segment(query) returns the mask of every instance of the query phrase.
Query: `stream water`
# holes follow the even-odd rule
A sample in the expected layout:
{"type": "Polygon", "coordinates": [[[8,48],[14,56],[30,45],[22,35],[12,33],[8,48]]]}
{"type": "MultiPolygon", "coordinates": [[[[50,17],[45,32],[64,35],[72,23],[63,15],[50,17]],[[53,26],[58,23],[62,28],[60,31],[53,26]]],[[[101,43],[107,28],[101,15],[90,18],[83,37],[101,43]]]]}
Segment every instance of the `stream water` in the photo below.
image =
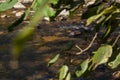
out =
{"type": "MultiPolygon", "coordinates": [[[[21,23],[23,24],[19,25],[19,28],[12,32],[7,32],[7,26],[11,24],[12,22],[16,20],[16,16],[15,18],[14,15],[9,14],[10,16],[5,18],[1,18],[0,21],[1,22],[0,25],[0,80],[59,80],[56,78],[56,74],[61,66],[64,64],[65,64],[69,65],[70,71],[70,72],[74,73],[75,70],[80,63],[88,57],[90,57],[88,55],[92,53],[93,50],[97,50],[96,49],[99,45],[99,38],[96,40],[91,49],[80,55],[76,55],[77,52],[79,52],[79,49],[76,48],[75,45],[78,45],[83,49],[88,46],[93,37],[95,33],[92,27],[84,27],[84,22],[81,21],[80,18],[76,18],[70,19],[64,21],[48,22],[44,22],[38,25],[37,29],[32,38],[26,45],[24,50],[21,54],[19,60],[19,65],[17,69],[13,69],[11,65],[10,64],[11,59],[12,61],[11,53],[11,49],[12,45],[11,42],[13,38],[17,31],[18,30],[26,24],[27,23],[21,23]],[[61,56],[60,58],[52,67],[48,68],[47,65],[48,61],[53,58],[56,54],[61,54],[61,56]]],[[[94,80],[92,79],[99,80],[112,80],[112,71],[111,71],[105,68],[107,67],[100,66],[97,70],[92,73],[91,74],[91,75],[86,78],[82,78],[76,79],[78,78],[73,78],[73,80],[94,80]]],[[[118,27],[117,32],[116,31],[115,34],[119,33],[120,29],[118,27]]],[[[120,44],[120,41],[117,43],[120,44]]],[[[9,13],[9,12],[10,11],[6,12],[9,13]]],[[[0,14],[3,15],[3,13],[0,14]]]]}

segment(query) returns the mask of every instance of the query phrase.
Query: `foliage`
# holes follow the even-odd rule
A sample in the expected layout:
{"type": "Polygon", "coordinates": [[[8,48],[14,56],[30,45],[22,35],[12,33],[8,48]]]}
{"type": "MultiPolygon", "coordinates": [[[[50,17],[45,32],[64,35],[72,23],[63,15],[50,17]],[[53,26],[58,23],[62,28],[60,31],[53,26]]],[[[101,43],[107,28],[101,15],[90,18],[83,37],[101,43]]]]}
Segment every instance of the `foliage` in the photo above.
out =
{"type": "MultiPolygon", "coordinates": [[[[101,27],[105,27],[107,28],[102,38],[103,42],[105,43],[108,45],[104,45],[98,48],[98,50],[93,52],[94,54],[89,60],[89,58],[84,61],[80,64],[80,68],[77,69],[75,73],[77,77],[80,77],[88,72],[96,69],[99,65],[104,64],[108,65],[109,67],[113,69],[117,67],[120,63],[119,58],[120,60],[119,54],[120,56],[119,50],[117,53],[116,59],[110,62],[109,62],[111,57],[113,57],[112,54],[114,54],[114,48],[113,50],[114,46],[112,45],[111,45],[107,44],[107,41],[107,40],[110,36],[111,33],[118,27],[119,27],[119,21],[118,17],[120,16],[119,13],[120,15],[120,7],[119,8],[118,4],[120,5],[119,3],[113,2],[114,3],[109,3],[109,7],[107,3],[107,7],[106,4],[101,0],[96,0],[96,2],[94,4],[90,5],[88,5],[87,9],[82,15],[82,19],[86,19],[86,26],[88,26],[94,23],[95,24],[95,28],[96,32],[99,32],[101,27]]],[[[75,12],[77,10],[76,7],[69,8],[65,6],[64,7],[64,8],[69,9],[71,12],[74,8],[75,12]]],[[[82,5],[86,2],[83,1],[82,3],[83,3],[82,5]]],[[[82,7],[83,7],[83,6],[79,6],[82,7]]],[[[120,35],[119,33],[118,35],[120,35]]],[[[62,80],[64,80],[63,78],[62,80]]]]}
{"type": "Polygon", "coordinates": [[[80,66],[80,69],[77,69],[75,73],[77,77],[79,77],[83,75],[86,71],[88,67],[89,61],[89,59],[85,60],[80,66]]]}
{"type": "Polygon", "coordinates": [[[111,58],[112,52],[112,46],[108,45],[105,45],[101,47],[96,51],[95,51],[93,56],[91,60],[92,60],[92,64],[90,66],[90,70],[92,67],[93,70],[99,65],[106,63],[108,60],[110,56],[111,58]]]}
{"type": "Polygon", "coordinates": [[[60,55],[61,54],[57,54],[55,57],[48,62],[48,67],[49,67],[57,61],[60,55]]]}
{"type": "MultiPolygon", "coordinates": [[[[110,36],[113,31],[118,27],[119,27],[119,18],[118,18],[120,15],[120,3],[118,2],[110,2],[110,3],[106,5],[106,3],[101,0],[95,0],[95,3],[91,4],[87,4],[86,9],[87,9],[82,15],[82,19],[86,19],[86,26],[88,26],[94,24],[95,24],[95,28],[96,32],[99,32],[101,27],[105,27],[106,29],[102,38],[103,42],[107,45],[104,45],[98,48],[98,50],[93,52],[94,54],[94,55],[84,61],[83,62],[80,66],[81,69],[77,69],[75,73],[77,77],[81,77],[82,75],[86,73],[87,70],[91,71],[92,70],[96,69],[99,65],[104,64],[108,65],[109,67],[113,69],[120,65],[120,52],[119,47],[117,47],[118,49],[117,54],[118,54],[114,60],[109,62],[109,58],[113,57],[112,54],[114,54],[114,46],[109,44],[108,44],[107,40],[110,36]]],[[[19,19],[12,24],[8,29],[9,31],[13,31],[15,27],[22,23],[23,20],[26,19],[30,12],[30,10],[34,10],[35,12],[32,18],[31,19],[29,24],[19,31],[18,32],[15,37],[12,43],[13,43],[12,51],[13,57],[14,59],[18,59],[21,52],[24,48],[25,44],[30,38],[34,32],[39,21],[45,16],[50,17],[52,21],[63,9],[66,9],[70,11],[70,15],[73,15],[79,8],[83,8],[86,3],[89,3],[85,1],[87,0],[34,0],[32,4],[19,19]]],[[[71,76],[71,74],[69,70],[69,66],[65,65],[63,65],[60,70],[59,73],[59,80],[70,80],[71,76]]],[[[8,0],[4,3],[1,3],[0,6],[0,12],[3,11],[7,10],[13,7],[18,0],[8,0]]],[[[53,59],[49,61],[48,65],[49,67],[56,62],[60,55],[61,54],[57,54],[53,59]]],[[[116,42],[112,44],[114,44],[117,42],[115,41],[116,42]]],[[[120,35],[119,33],[118,35],[120,35]]]]}
{"type": "Polygon", "coordinates": [[[60,70],[59,79],[60,80],[70,80],[71,78],[71,74],[70,73],[67,65],[63,65],[60,70]]]}
{"type": "Polygon", "coordinates": [[[13,7],[18,1],[19,0],[5,0],[7,1],[1,4],[0,5],[0,12],[7,10],[13,7]]]}
{"type": "Polygon", "coordinates": [[[117,55],[115,60],[108,63],[108,67],[109,66],[113,69],[119,66],[120,62],[120,48],[119,48],[115,51],[117,51],[118,55],[117,55]]]}

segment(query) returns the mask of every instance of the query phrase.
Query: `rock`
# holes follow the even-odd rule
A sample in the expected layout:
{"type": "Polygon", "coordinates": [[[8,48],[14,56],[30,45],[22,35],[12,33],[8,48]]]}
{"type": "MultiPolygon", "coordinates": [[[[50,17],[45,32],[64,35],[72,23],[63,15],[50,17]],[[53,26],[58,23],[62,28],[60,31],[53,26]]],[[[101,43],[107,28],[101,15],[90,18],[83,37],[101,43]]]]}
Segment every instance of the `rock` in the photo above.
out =
{"type": "Polygon", "coordinates": [[[59,15],[58,13],[58,18],[57,16],[56,20],[59,21],[67,19],[70,13],[70,12],[65,9],[61,11],[59,15]]]}
{"type": "Polygon", "coordinates": [[[47,17],[42,18],[46,21],[50,21],[50,19],[51,18],[47,17]]]}
{"type": "Polygon", "coordinates": [[[1,15],[0,17],[3,18],[7,17],[7,15],[5,14],[1,15]]]}
{"type": "Polygon", "coordinates": [[[24,12],[25,11],[20,11],[22,12],[18,12],[14,15],[17,17],[21,17],[24,12]]]}
{"type": "Polygon", "coordinates": [[[120,71],[117,71],[112,74],[112,75],[114,79],[115,80],[116,80],[120,79],[120,71]]]}
{"type": "Polygon", "coordinates": [[[18,2],[18,3],[14,5],[14,8],[18,9],[22,9],[26,8],[22,3],[18,2]]]}
{"type": "Polygon", "coordinates": [[[94,4],[96,0],[85,0],[86,7],[87,6],[94,4]]]}

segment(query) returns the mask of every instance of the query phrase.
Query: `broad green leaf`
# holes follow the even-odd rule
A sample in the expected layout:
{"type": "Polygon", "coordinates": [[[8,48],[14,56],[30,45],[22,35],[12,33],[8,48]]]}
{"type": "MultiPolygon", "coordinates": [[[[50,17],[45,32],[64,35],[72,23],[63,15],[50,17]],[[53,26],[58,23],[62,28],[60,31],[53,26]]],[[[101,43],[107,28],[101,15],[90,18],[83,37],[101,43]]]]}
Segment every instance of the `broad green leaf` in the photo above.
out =
{"type": "Polygon", "coordinates": [[[69,70],[67,65],[63,65],[60,70],[59,76],[59,80],[67,80],[65,79],[67,75],[70,76],[68,74],[69,70]]]}
{"type": "Polygon", "coordinates": [[[49,3],[56,4],[58,3],[58,0],[49,0],[49,3]]]}
{"type": "MultiPolygon", "coordinates": [[[[58,0],[49,0],[48,3],[48,5],[44,6],[44,10],[45,9],[43,13],[44,13],[44,16],[49,17],[54,16],[56,12],[50,5],[51,4],[57,4],[58,0]]],[[[39,7],[37,6],[41,5],[43,0],[35,0],[33,3],[32,8],[36,11],[37,11],[39,7]]]]}
{"type": "Polygon", "coordinates": [[[7,10],[13,7],[18,1],[19,0],[8,0],[5,2],[0,4],[0,12],[3,11],[7,10]]]}
{"type": "Polygon", "coordinates": [[[110,6],[112,7],[109,7],[104,10],[100,13],[96,15],[92,16],[91,17],[87,19],[87,25],[86,23],[87,26],[91,24],[91,23],[95,21],[103,15],[104,15],[114,12],[112,11],[116,11],[117,8],[114,6],[110,6]]]}
{"type": "Polygon", "coordinates": [[[90,69],[94,70],[97,66],[105,63],[108,61],[109,57],[111,57],[112,51],[112,46],[108,45],[103,45],[105,46],[101,46],[95,53],[94,51],[94,54],[91,60],[92,60],[92,63],[89,68],[90,69]]]}
{"type": "Polygon", "coordinates": [[[79,68],[75,73],[77,77],[80,77],[84,74],[88,67],[89,61],[89,59],[85,60],[80,66],[80,70],[79,68]]]}
{"type": "Polygon", "coordinates": [[[104,8],[105,4],[100,4],[100,5],[93,7],[88,7],[87,11],[82,14],[82,19],[86,19],[92,16],[99,14],[104,8]]]}
{"type": "Polygon", "coordinates": [[[119,66],[120,64],[120,51],[119,53],[114,61],[108,63],[108,67],[109,66],[113,69],[119,66]]]}
{"type": "Polygon", "coordinates": [[[102,13],[95,15],[87,19],[87,25],[86,23],[87,26],[91,24],[92,22],[97,20],[99,17],[103,15],[103,13],[102,13]]]}
{"type": "Polygon", "coordinates": [[[71,80],[71,76],[70,71],[67,75],[65,80],[71,80]]]}
{"type": "Polygon", "coordinates": [[[57,13],[53,10],[54,9],[48,6],[45,6],[44,16],[49,17],[54,16],[55,13],[57,13]]]}
{"type": "Polygon", "coordinates": [[[115,6],[113,6],[106,8],[103,12],[103,14],[106,14],[111,13],[117,9],[115,6]]]}
{"type": "Polygon", "coordinates": [[[57,61],[60,56],[60,54],[57,54],[55,57],[48,62],[48,67],[49,67],[57,61]]]}

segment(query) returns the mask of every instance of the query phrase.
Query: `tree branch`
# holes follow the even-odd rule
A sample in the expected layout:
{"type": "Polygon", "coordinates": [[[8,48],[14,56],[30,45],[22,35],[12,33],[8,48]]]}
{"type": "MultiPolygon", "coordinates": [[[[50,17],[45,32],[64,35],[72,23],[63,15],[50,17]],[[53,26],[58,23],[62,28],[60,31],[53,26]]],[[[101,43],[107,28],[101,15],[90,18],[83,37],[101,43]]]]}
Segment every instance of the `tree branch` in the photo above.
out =
{"type": "Polygon", "coordinates": [[[96,33],[89,45],[89,46],[84,49],[81,49],[77,44],[76,47],[81,51],[77,53],[76,54],[78,55],[86,51],[90,48],[97,37],[98,33],[96,33]]]}
{"type": "Polygon", "coordinates": [[[119,39],[120,37],[120,31],[114,42],[112,45],[113,48],[119,39]]]}

